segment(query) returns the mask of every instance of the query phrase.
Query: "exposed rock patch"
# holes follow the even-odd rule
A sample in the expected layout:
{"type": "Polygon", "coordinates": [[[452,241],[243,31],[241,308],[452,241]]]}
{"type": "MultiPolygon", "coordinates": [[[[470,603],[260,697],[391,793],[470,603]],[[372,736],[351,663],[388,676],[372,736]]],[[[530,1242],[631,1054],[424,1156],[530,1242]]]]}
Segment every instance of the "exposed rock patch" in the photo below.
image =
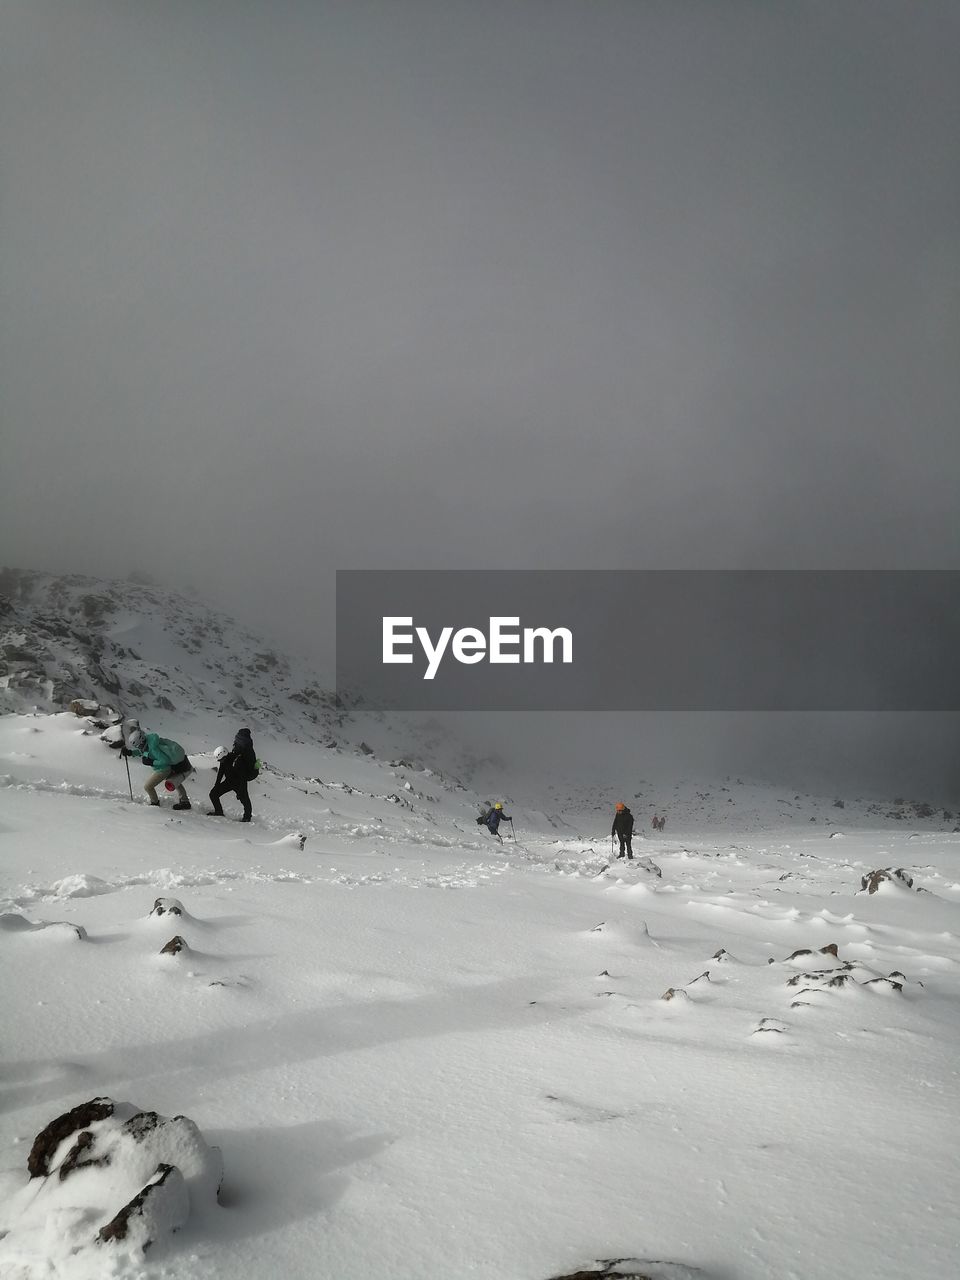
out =
{"type": "Polygon", "coordinates": [[[913,888],[913,879],[904,868],[892,869],[888,867],[875,870],[864,875],[861,879],[861,891],[865,891],[869,894],[876,893],[885,882],[907,888],[913,888]]]}
{"type": "Polygon", "coordinates": [[[595,1280],[599,1277],[604,1277],[608,1280],[699,1280],[708,1280],[707,1276],[699,1269],[682,1264],[658,1260],[645,1260],[634,1258],[602,1260],[576,1272],[553,1276],[549,1280],[595,1280]]]}
{"type": "Polygon", "coordinates": [[[155,901],[153,908],[149,914],[153,916],[161,917],[168,914],[180,917],[184,916],[184,909],[182,904],[178,899],[170,897],[158,897],[155,901]]]}
{"type": "MultiPolygon", "coordinates": [[[[99,1096],[55,1118],[36,1136],[26,1162],[30,1179],[5,1207],[5,1249],[13,1242],[17,1256],[43,1257],[52,1248],[61,1249],[65,1263],[103,1247],[120,1248],[136,1257],[183,1226],[193,1212],[218,1201],[223,1163],[218,1149],[208,1146],[195,1123],[185,1116],[167,1117],[99,1096]]],[[[74,1274],[69,1266],[61,1272],[59,1258],[49,1260],[57,1274],[74,1274]]]]}
{"type": "Polygon", "coordinates": [[[111,1221],[100,1228],[97,1238],[102,1245],[121,1241],[138,1246],[144,1252],[162,1235],[175,1232],[187,1222],[190,1210],[190,1199],[183,1176],[175,1166],[160,1163],[152,1177],[136,1195],[121,1209],[111,1221]]]}
{"type": "Polygon", "coordinates": [[[113,1115],[114,1103],[109,1098],[99,1097],[79,1105],[50,1122],[36,1137],[27,1160],[27,1168],[31,1178],[49,1175],[52,1158],[65,1140],[95,1122],[113,1115]]]}

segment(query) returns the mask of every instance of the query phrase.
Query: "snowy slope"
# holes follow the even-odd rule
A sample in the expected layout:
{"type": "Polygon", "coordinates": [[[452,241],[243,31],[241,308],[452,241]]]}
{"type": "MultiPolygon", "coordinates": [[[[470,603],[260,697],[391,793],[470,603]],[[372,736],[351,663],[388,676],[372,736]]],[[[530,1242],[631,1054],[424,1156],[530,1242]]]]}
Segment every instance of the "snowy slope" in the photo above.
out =
{"type": "Polygon", "coordinates": [[[291,737],[329,737],[342,719],[334,694],[322,689],[309,672],[275,651],[233,621],[184,596],[133,582],[105,581],[79,575],[60,576],[7,569],[0,576],[0,708],[20,711],[36,704],[48,710],[64,706],[73,698],[92,698],[130,713],[182,721],[196,714],[251,718],[255,727],[273,728],[291,737]]]}
{"type": "MultiPolygon", "coordinates": [[[[255,820],[249,827],[129,802],[123,765],[72,715],[1,718],[0,986],[0,1273],[5,1277],[297,1277],[545,1280],[620,1257],[693,1268],[706,1280],[950,1277],[960,1266],[957,1057],[960,986],[960,838],[926,821],[865,830],[846,805],[841,838],[809,820],[806,803],[784,815],[781,793],[751,787],[744,829],[677,804],[664,835],[637,844],[653,866],[609,865],[609,813],[534,796],[514,810],[520,842],[497,846],[472,823],[478,796],[437,773],[330,748],[258,739],[270,768],[254,786],[255,820]],[[224,1160],[221,1204],[198,1202],[183,1228],[139,1257],[91,1244],[96,1215],[51,1196],[49,1213],[24,1168],[32,1137],[60,1112],[99,1095],[193,1120],[224,1160]],[[185,908],[175,927],[150,913],[157,895],[175,895],[185,908]],[[882,866],[906,870],[869,894],[861,880],[882,866]],[[175,931],[190,948],[176,956],[158,954],[175,931]]],[[[202,775],[187,786],[199,800],[213,757],[196,756],[202,775]]],[[[213,745],[218,726],[197,724],[196,735],[213,745]]]]}
{"type": "Polygon", "coordinates": [[[440,760],[445,771],[464,776],[498,776],[502,771],[476,755],[433,716],[392,717],[363,710],[357,698],[349,708],[302,661],[283,655],[231,619],[186,596],[134,582],[6,569],[0,571],[0,712],[57,711],[76,699],[90,699],[141,719],[145,726],[182,740],[192,751],[198,740],[231,741],[238,726],[247,724],[256,736],[268,732],[294,743],[341,747],[344,751],[370,750],[384,761],[400,757],[421,765],[440,760]]]}

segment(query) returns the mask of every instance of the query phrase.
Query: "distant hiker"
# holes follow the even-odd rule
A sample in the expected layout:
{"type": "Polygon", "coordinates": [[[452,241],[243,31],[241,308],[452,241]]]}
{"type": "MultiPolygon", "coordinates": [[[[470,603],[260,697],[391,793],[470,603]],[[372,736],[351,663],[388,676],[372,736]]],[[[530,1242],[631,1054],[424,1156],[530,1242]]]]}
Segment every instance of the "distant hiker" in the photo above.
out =
{"type": "Polygon", "coordinates": [[[235,793],[243,808],[242,822],[251,822],[252,807],[247,784],[259,775],[259,767],[249,728],[241,728],[236,735],[232,749],[220,759],[216,783],[208,795],[214,810],[210,816],[225,817],[219,797],[231,792],[235,793]]]}
{"type": "Polygon", "coordinates": [[[659,830],[659,817],[655,814],[652,819],[651,825],[654,830],[659,830]]]}
{"type": "Polygon", "coordinates": [[[178,802],[172,806],[176,810],[189,810],[192,806],[182,783],[194,768],[181,745],[175,741],[162,738],[154,733],[147,733],[137,726],[129,732],[125,746],[121,748],[121,755],[140,757],[143,764],[154,771],[144,784],[144,790],[148,795],[151,806],[159,806],[160,802],[156,792],[157,785],[168,780],[175,785],[178,795],[178,802]]]}
{"type": "Polygon", "coordinates": [[[658,828],[660,832],[664,832],[666,821],[666,816],[661,814],[659,821],[658,828]]]}
{"type": "Polygon", "coordinates": [[[512,823],[512,818],[503,812],[503,806],[501,802],[496,802],[488,811],[477,818],[477,823],[486,825],[491,834],[503,843],[498,830],[501,820],[505,820],[512,823]]]}
{"type": "Polygon", "coordinates": [[[619,849],[618,858],[626,857],[631,860],[634,856],[632,850],[632,836],[634,828],[634,817],[632,813],[623,802],[617,802],[612,826],[611,835],[617,837],[619,841],[619,849]]]}

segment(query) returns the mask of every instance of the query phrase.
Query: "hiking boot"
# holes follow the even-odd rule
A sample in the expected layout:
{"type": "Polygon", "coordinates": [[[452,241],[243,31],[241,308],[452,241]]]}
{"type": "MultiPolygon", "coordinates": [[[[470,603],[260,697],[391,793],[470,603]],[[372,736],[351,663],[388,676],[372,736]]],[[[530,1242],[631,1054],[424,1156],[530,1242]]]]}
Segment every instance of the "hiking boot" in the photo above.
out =
{"type": "Polygon", "coordinates": [[[251,814],[244,814],[240,821],[248,824],[251,820],[251,814]]]}
{"type": "Polygon", "coordinates": [[[173,809],[179,811],[189,810],[193,807],[189,801],[183,801],[172,806],[173,809]]]}
{"type": "Polygon", "coordinates": [[[225,815],[223,809],[217,809],[210,812],[207,816],[224,817],[225,815]]]}
{"type": "Polygon", "coordinates": [[[149,801],[149,807],[160,807],[160,803],[159,799],[154,801],[149,801]]]}

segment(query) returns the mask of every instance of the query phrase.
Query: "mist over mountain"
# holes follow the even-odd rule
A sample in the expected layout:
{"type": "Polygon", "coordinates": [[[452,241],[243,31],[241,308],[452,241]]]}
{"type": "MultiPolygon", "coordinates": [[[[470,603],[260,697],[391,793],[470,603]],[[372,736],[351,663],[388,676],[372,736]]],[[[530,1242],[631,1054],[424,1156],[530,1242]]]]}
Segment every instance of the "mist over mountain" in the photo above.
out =
{"type": "Polygon", "coordinates": [[[0,711],[61,710],[75,698],[92,699],[174,731],[188,732],[193,721],[243,723],[291,741],[360,749],[361,742],[383,756],[416,755],[435,767],[504,791],[583,788],[604,797],[635,793],[649,779],[649,794],[668,796],[679,780],[713,784],[736,775],[823,794],[857,791],[878,798],[905,792],[943,805],[955,802],[958,717],[951,714],[853,713],[513,713],[385,714],[364,709],[361,689],[351,698],[341,698],[302,660],[288,655],[200,600],[142,582],[9,569],[0,572],[0,711]]]}

